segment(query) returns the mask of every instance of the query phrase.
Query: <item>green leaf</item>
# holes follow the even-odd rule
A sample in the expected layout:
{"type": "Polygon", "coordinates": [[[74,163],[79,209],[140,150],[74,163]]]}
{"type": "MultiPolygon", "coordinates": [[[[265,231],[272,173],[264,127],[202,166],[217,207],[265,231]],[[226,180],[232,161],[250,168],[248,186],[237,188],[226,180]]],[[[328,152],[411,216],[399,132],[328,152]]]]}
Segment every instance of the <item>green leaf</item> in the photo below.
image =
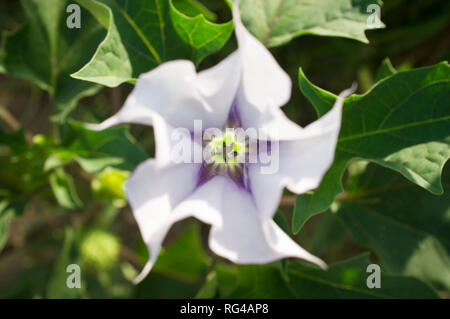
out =
{"type": "MultiPolygon", "coordinates": [[[[67,299],[81,298],[85,292],[85,286],[84,282],[81,282],[81,288],[69,288],[66,283],[67,279],[70,274],[66,271],[69,264],[79,264],[79,259],[74,252],[75,237],[75,233],[73,229],[69,228],[65,230],[65,235],[64,240],[60,254],[49,279],[45,297],[52,299],[60,299],[69,298],[67,299]]],[[[81,278],[84,277],[82,271],[81,278]]]]}
{"type": "Polygon", "coordinates": [[[137,286],[136,293],[136,298],[194,298],[201,288],[206,276],[207,271],[211,264],[211,260],[205,253],[201,244],[199,230],[199,225],[196,223],[191,226],[171,244],[160,252],[156,264],[148,276],[137,286]]]}
{"type": "MultiPolygon", "coordinates": [[[[186,29],[182,31],[182,25],[177,25],[178,32],[186,39],[192,38],[186,43],[181,40],[171,21],[170,2],[163,0],[134,0],[133,2],[124,0],[76,0],[92,13],[102,24],[108,28],[108,33],[98,48],[90,62],[77,72],[71,75],[75,78],[102,84],[107,86],[114,87],[125,82],[134,83],[139,75],[150,70],[165,61],[177,59],[191,59],[199,61],[208,54],[215,52],[225,43],[228,32],[229,24],[221,25],[214,25],[208,22],[201,16],[192,18],[172,11],[172,18],[178,24],[182,23],[186,29]],[[219,37],[205,45],[203,40],[213,35],[219,37]],[[200,29],[196,31],[192,29],[197,22],[200,29]],[[187,43],[191,43],[195,47],[192,47],[187,43]]],[[[193,1],[188,1],[191,5],[193,1]]]]}
{"type": "Polygon", "coordinates": [[[77,194],[73,179],[70,175],[66,174],[60,167],[50,174],[49,179],[50,184],[54,195],[59,205],[65,208],[70,209],[76,209],[82,207],[82,203],[77,194]]]}
{"type": "Polygon", "coordinates": [[[381,288],[367,288],[367,279],[371,272],[367,272],[367,266],[373,263],[368,260],[369,255],[367,253],[351,259],[331,265],[327,271],[324,271],[306,264],[298,263],[291,264],[289,270],[290,285],[291,289],[298,298],[439,298],[437,294],[428,286],[417,279],[388,274],[381,271],[381,288]]]}
{"type": "Polygon", "coordinates": [[[170,0],[170,14],[173,25],[177,33],[185,43],[188,43],[193,49],[193,53],[192,58],[196,64],[199,64],[203,58],[221,49],[230,37],[233,31],[233,21],[223,24],[215,24],[210,22],[202,15],[198,15],[194,17],[190,17],[184,14],[175,7],[172,0],[170,0]]]}
{"type": "Polygon", "coordinates": [[[280,269],[274,266],[269,266],[247,265],[245,266],[238,266],[237,281],[237,287],[228,298],[256,298],[260,299],[269,298],[277,299],[282,298],[295,298],[295,297],[288,284],[281,274],[280,269]]]}
{"type": "MultiPolygon", "coordinates": [[[[398,172],[414,183],[435,194],[443,194],[440,175],[443,167],[450,156],[450,117],[447,103],[450,98],[449,82],[450,78],[449,65],[444,62],[433,66],[397,73],[377,83],[370,91],[363,95],[353,95],[345,100],[342,124],[336,151],[334,163],[326,174],[320,186],[311,194],[301,195],[300,204],[294,212],[293,221],[293,231],[297,232],[308,218],[327,209],[337,195],[343,191],[341,180],[347,164],[354,159],[365,159],[398,172]]],[[[302,91],[318,111],[319,114],[323,114],[324,106],[329,98],[329,93],[323,94],[314,87],[307,90],[301,87],[302,91]]],[[[305,85],[309,82],[304,79],[303,73],[299,72],[300,81],[305,85]]]]}
{"type": "Polygon", "coordinates": [[[444,62],[434,66],[398,73],[380,82],[369,92],[362,96],[354,96],[347,99],[344,108],[342,126],[338,143],[338,153],[347,158],[359,157],[373,161],[380,165],[396,170],[413,182],[435,194],[442,194],[443,190],[440,179],[443,166],[450,156],[450,117],[448,103],[450,96],[450,66],[444,62]]]}
{"type": "Polygon", "coordinates": [[[137,143],[128,131],[128,127],[124,126],[117,126],[101,131],[93,131],[86,128],[82,124],[75,121],[69,121],[62,131],[62,146],[46,161],[46,168],[49,169],[66,163],[69,161],[74,160],[86,171],[90,173],[97,173],[109,166],[123,170],[132,171],[140,163],[149,157],[146,154],[137,143]]]}
{"type": "Polygon", "coordinates": [[[94,94],[99,90],[100,86],[70,78],[70,74],[88,62],[105,33],[103,29],[88,12],[82,11],[81,29],[69,29],[66,25],[68,0],[22,0],[21,4],[25,12],[27,23],[17,32],[13,34],[5,34],[4,43],[2,50],[4,71],[9,75],[29,80],[48,92],[53,98],[56,107],[54,119],[61,120],[75,107],[80,98],[94,94]]]}
{"type": "Polygon", "coordinates": [[[275,215],[274,218],[274,220],[277,224],[283,231],[288,232],[289,230],[289,226],[287,221],[282,211],[280,210],[278,210],[275,215]]]}
{"type": "Polygon", "coordinates": [[[210,258],[205,253],[201,244],[198,224],[193,224],[189,229],[172,244],[165,249],[162,249],[155,265],[153,271],[164,274],[182,281],[192,283],[198,281],[205,273],[211,263],[210,258]]]}
{"type": "Polygon", "coordinates": [[[79,70],[71,75],[73,78],[102,84],[106,86],[113,87],[125,82],[130,81],[133,76],[133,67],[124,44],[122,42],[121,35],[117,29],[112,10],[106,5],[102,3],[90,0],[76,0],[88,10],[108,29],[107,34],[103,41],[99,45],[92,59],[79,70]]]}
{"type": "Polygon", "coordinates": [[[328,298],[332,299],[355,298],[438,298],[437,294],[425,284],[416,279],[392,275],[381,272],[381,288],[368,288],[366,281],[371,272],[367,272],[367,267],[370,263],[367,253],[346,261],[330,265],[328,270],[324,271],[318,268],[302,262],[292,262],[288,264],[288,279],[284,278],[279,269],[273,265],[255,266],[238,266],[238,286],[230,297],[235,298],[328,298]]]}
{"type": "Polygon", "coordinates": [[[320,186],[312,192],[304,194],[298,196],[295,203],[292,220],[292,233],[298,233],[306,222],[312,217],[328,209],[337,195],[343,191],[342,182],[341,184],[342,175],[347,165],[346,159],[341,160],[336,157],[332,165],[323,178],[320,186]]]}
{"type": "Polygon", "coordinates": [[[393,66],[389,58],[387,58],[383,60],[383,61],[377,72],[376,78],[375,81],[377,82],[382,80],[390,76],[391,76],[397,72],[393,66]]]}
{"type": "MultiPolygon", "coordinates": [[[[289,233],[289,225],[282,211],[280,210],[278,210],[275,215],[273,219],[277,224],[284,232],[289,233]]],[[[287,259],[283,259],[280,261],[283,272],[283,274],[285,274],[287,263],[287,259]]]]}
{"type": "Polygon", "coordinates": [[[198,16],[196,15],[203,14],[208,20],[212,21],[216,21],[217,19],[217,15],[213,12],[211,11],[200,2],[196,0],[172,0],[172,1],[176,8],[177,8],[182,12],[191,17],[198,16]]]}
{"type": "Polygon", "coordinates": [[[216,296],[218,287],[218,280],[217,275],[215,271],[209,273],[204,284],[196,295],[195,298],[202,299],[213,298],[216,296]]]}
{"type": "MultiPolygon", "coordinates": [[[[413,276],[431,284],[440,290],[450,291],[450,222],[448,216],[450,216],[450,184],[446,185],[446,193],[440,197],[436,197],[415,185],[408,182],[400,175],[394,174],[386,169],[370,164],[365,173],[358,177],[360,185],[355,193],[349,195],[349,200],[342,203],[337,215],[343,222],[358,243],[374,251],[388,271],[392,273],[413,276]]],[[[450,170],[446,170],[447,183],[450,170]]]]}
{"type": "Polygon", "coordinates": [[[218,285],[218,292],[221,297],[225,297],[229,295],[233,292],[237,285],[237,280],[236,282],[237,274],[237,269],[230,265],[221,264],[217,264],[215,271],[217,275],[218,285]]]}
{"type": "Polygon", "coordinates": [[[194,298],[200,287],[198,284],[187,283],[170,277],[163,274],[159,274],[152,271],[148,277],[135,288],[135,293],[134,298],[143,298],[150,299],[148,298],[167,299],[181,299],[194,298]]]}
{"type": "Polygon", "coordinates": [[[27,150],[28,145],[26,141],[25,134],[23,129],[11,133],[3,131],[1,127],[0,128],[0,145],[4,145],[8,147],[12,152],[16,154],[24,152],[27,150]]]}
{"type": "Polygon", "coordinates": [[[5,200],[0,201],[0,253],[5,245],[7,240],[8,234],[9,225],[12,220],[16,217],[22,214],[25,207],[25,201],[21,200],[17,200],[12,202],[5,200]]]}
{"type": "MultiPolygon", "coordinates": [[[[265,0],[248,0],[240,2],[240,8],[243,21],[250,31],[264,44],[270,47],[283,45],[298,36],[310,34],[322,36],[344,37],[368,43],[368,39],[365,35],[365,30],[371,29],[368,25],[368,17],[373,14],[367,11],[370,5],[377,5],[381,7],[381,1],[374,0],[265,0]]],[[[380,27],[385,27],[381,22],[380,27]]]]}
{"type": "Polygon", "coordinates": [[[315,109],[319,117],[324,115],[331,109],[335,102],[336,96],[333,94],[316,86],[309,81],[301,68],[299,68],[299,87],[302,92],[308,99],[311,103],[315,109]]]}

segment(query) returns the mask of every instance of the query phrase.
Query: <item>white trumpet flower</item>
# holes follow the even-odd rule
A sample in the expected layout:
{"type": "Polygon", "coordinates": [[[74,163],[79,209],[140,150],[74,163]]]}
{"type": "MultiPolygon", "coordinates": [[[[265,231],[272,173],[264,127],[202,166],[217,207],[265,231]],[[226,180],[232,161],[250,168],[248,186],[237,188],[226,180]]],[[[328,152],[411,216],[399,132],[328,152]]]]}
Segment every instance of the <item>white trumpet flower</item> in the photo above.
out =
{"type": "MultiPolygon", "coordinates": [[[[235,32],[238,42],[238,49],[219,64],[207,70],[197,73],[192,62],[184,60],[170,61],[139,77],[136,86],[119,112],[102,123],[90,127],[98,130],[122,123],[138,123],[154,126],[157,156],[140,164],[125,185],[126,193],[143,238],[150,252],[150,258],[136,281],[140,281],[148,274],[155,262],[166,234],[175,222],[191,216],[211,225],[209,247],[218,255],[240,264],[261,264],[288,257],[300,258],[326,268],[325,263],[302,248],[280,229],[272,219],[285,186],[298,195],[317,187],[333,160],[341,122],[343,95],[338,98],[334,106],[326,115],[304,128],[300,127],[288,119],[280,109],[291,97],[291,80],[264,46],[246,30],[240,18],[236,3],[233,9],[235,32]],[[201,121],[205,128],[256,128],[276,142],[280,168],[273,174],[261,174],[262,163],[234,162],[227,160],[227,156],[222,154],[220,163],[174,163],[170,156],[174,145],[171,135],[177,127],[194,132],[194,121],[201,121]]],[[[210,140],[208,144],[194,143],[198,148],[213,143],[223,144],[239,157],[246,149],[246,144],[237,142],[234,137],[222,136],[210,140]]],[[[192,134],[184,138],[192,139],[192,134]]]]}

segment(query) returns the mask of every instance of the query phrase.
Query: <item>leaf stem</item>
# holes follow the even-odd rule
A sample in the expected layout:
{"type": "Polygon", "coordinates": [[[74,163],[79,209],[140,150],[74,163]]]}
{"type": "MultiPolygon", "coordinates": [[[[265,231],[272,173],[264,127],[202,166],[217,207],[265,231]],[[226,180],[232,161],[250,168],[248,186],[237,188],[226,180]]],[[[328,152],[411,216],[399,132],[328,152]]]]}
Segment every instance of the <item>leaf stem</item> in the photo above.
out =
{"type": "MultiPolygon", "coordinates": [[[[19,121],[11,114],[7,108],[0,104],[0,119],[1,119],[14,131],[18,131],[21,127],[21,125],[19,121]]],[[[25,136],[28,143],[31,143],[32,139],[32,134],[26,130],[25,131],[25,136]]]]}
{"type": "Polygon", "coordinates": [[[0,118],[4,120],[4,121],[11,129],[15,131],[19,130],[21,125],[20,124],[10,112],[4,106],[0,104],[0,118]]]}

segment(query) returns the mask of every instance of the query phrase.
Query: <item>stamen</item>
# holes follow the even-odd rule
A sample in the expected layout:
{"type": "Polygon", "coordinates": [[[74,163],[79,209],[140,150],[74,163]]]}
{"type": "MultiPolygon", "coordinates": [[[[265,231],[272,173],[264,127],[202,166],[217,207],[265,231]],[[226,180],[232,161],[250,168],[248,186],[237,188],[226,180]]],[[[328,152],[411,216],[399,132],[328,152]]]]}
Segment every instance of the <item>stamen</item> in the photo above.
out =
{"type": "Polygon", "coordinates": [[[199,178],[199,183],[202,183],[217,175],[227,176],[245,189],[249,186],[246,180],[248,177],[246,171],[248,169],[247,165],[250,157],[249,154],[250,147],[249,138],[243,134],[245,132],[240,128],[242,127],[235,101],[231,107],[229,116],[224,128],[219,136],[216,136],[209,140],[204,141],[203,147],[208,150],[209,158],[205,158],[201,171],[201,178],[199,178]]]}
{"type": "Polygon", "coordinates": [[[211,149],[211,156],[213,160],[214,164],[222,164],[229,165],[240,164],[244,164],[246,159],[247,147],[245,142],[238,142],[236,136],[228,131],[224,137],[216,137],[209,141],[209,149],[211,149]]]}

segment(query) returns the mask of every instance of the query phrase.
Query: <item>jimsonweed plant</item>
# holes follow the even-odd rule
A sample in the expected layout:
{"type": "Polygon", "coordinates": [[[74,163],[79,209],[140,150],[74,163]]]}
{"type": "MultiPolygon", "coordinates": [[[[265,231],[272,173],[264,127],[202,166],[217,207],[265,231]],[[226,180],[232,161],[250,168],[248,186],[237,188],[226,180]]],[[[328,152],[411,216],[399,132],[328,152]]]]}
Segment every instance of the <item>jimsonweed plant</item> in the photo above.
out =
{"type": "Polygon", "coordinates": [[[236,1],[164,0],[25,0],[0,4],[0,120],[0,267],[9,273],[0,277],[0,297],[86,298],[133,297],[224,298],[446,298],[450,289],[450,234],[447,160],[450,156],[449,53],[445,33],[450,7],[433,1],[412,4],[403,0],[383,3],[378,0],[246,0],[236,1]],[[67,284],[73,277],[77,284],[67,284]]]}

